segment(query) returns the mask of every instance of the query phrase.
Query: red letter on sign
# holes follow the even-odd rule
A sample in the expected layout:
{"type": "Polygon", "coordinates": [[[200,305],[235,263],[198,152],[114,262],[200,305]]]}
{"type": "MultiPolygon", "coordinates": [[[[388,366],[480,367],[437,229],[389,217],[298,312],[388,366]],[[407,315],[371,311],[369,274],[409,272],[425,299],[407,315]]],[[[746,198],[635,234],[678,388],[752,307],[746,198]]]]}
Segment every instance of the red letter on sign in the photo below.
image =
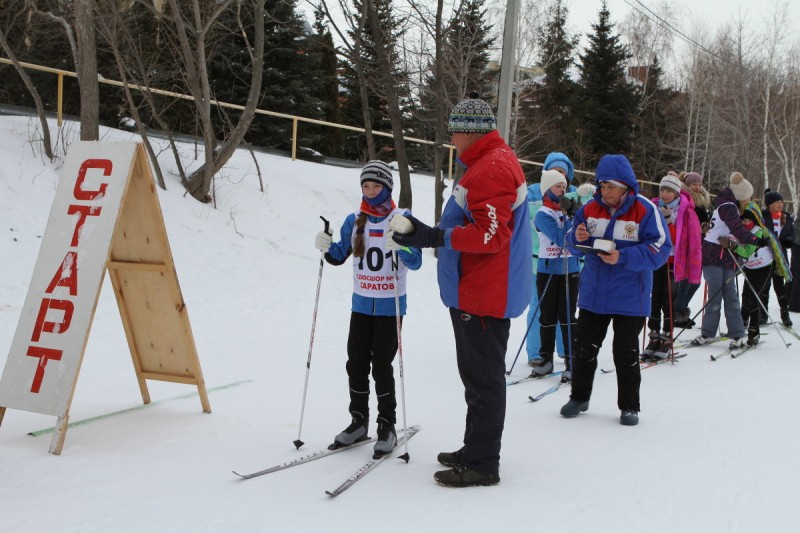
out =
{"type": "Polygon", "coordinates": [[[39,362],[35,373],[30,392],[35,393],[39,393],[45,370],[48,360],[60,360],[62,355],[62,351],[48,348],[29,346],[28,350],[26,355],[39,358],[39,362]]]}
{"type": "Polygon", "coordinates": [[[68,288],[70,296],[76,296],[77,292],[78,272],[77,253],[73,251],[69,251],[65,257],[60,268],[54,276],[45,292],[51,295],[57,286],[63,286],[68,288]]]}
{"type": "Polygon", "coordinates": [[[103,176],[109,176],[112,169],[112,161],[105,159],[90,159],[83,162],[78,173],[78,177],[74,189],[74,197],[79,200],[93,200],[104,194],[108,184],[101,184],[97,191],[84,191],[82,187],[88,169],[103,169],[103,176]]]}
{"type": "Polygon", "coordinates": [[[35,325],[32,337],[32,342],[38,342],[42,332],[51,333],[63,333],[69,328],[74,309],[73,303],[68,300],[60,300],[43,298],[35,325]],[[46,317],[48,309],[55,309],[62,310],[64,314],[62,322],[55,322],[47,321],[46,317]]]}
{"type": "MultiPolygon", "coordinates": [[[[78,213],[79,217],[74,230],[70,247],[77,247],[80,239],[80,232],[86,220],[87,216],[99,216],[102,208],[101,207],[97,207],[78,205],[70,205],[68,209],[68,215],[78,213]]],[[[101,188],[103,191],[106,185],[102,185],[101,188]]]]}

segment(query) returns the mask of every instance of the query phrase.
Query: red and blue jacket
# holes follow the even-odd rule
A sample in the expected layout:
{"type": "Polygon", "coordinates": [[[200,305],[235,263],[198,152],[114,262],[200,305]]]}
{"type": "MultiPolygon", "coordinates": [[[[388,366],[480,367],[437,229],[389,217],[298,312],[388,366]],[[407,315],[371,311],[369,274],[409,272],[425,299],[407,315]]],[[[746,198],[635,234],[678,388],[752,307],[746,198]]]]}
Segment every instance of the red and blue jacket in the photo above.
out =
{"type": "Polygon", "coordinates": [[[532,256],[525,176],[514,153],[495,130],[482,137],[461,154],[460,160],[467,170],[457,184],[443,211],[439,227],[445,231],[445,246],[438,249],[438,276],[441,299],[446,306],[480,316],[489,316],[497,318],[513,318],[522,314],[528,305],[532,292],[532,256]]]}
{"type": "Polygon", "coordinates": [[[584,255],[573,247],[577,244],[593,246],[595,239],[613,240],[619,253],[619,262],[614,265],[606,264],[598,256],[585,254],[585,265],[580,277],[578,307],[599,314],[645,317],[650,315],[653,271],[659,268],[668,260],[672,247],[665,219],[652,202],[639,194],[638,181],[627,176],[618,176],[614,178],[630,187],[617,210],[612,213],[608,205],[604,203],[599,189],[591,200],[579,209],[573,220],[573,229],[568,232],[566,239],[567,246],[577,255],[584,255]],[[575,240],[574,228],[584,223],[590,234],[589,240],[579,243],[575,240]]]}

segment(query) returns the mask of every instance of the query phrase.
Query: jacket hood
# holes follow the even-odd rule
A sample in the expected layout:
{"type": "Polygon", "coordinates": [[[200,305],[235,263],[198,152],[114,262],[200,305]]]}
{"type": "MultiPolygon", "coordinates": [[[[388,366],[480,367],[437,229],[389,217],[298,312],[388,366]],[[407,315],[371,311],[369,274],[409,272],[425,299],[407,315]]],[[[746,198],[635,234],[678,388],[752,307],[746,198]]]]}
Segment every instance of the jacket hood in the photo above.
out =
{"type": "Polygon", "coordinates": [[[693,198],[691,194],[684,190],[682,190],[680,194],[681,198],[681,203],[685,202],[689,209],[695,209],[696,205],[693,198]]]}
{"type": "Polygon", "coordinates": [[[597,183],[612,180],[620,182],[630,187],[633,191],[635,195],[639,195],[639,184],[629,160],[624,155],[614,154],[610,154],[602,157],[599,162],[595,173],[597,183]]]}
{"type": "Polygon", "coordinates": [[[725,203],[731,202],[738,205],[738,202],[735,197],[732,191],[729,187],[725,187],[717,196],[715,200],[715,207],[719,207],[721,205],[725,203]]]}
{"type": "Polygon", "coordinates": [[[570,159],[564,153],[558,152],[551,152],[546,158],[543,166],[543,170],[549,170],[555,168],[563,168],[566,172],[568,182],[572,182],[574,175],[574,166],[570,159]]]}

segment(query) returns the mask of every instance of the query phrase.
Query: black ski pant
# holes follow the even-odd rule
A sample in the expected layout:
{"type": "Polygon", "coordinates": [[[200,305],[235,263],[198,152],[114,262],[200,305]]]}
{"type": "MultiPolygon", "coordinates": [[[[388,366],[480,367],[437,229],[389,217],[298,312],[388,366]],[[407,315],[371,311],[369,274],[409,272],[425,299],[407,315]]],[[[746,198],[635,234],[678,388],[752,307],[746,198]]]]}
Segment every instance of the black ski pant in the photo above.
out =
{"type": "Polygon", "coordinates": [[[674,276],[672,266],[668,263],[666,263],[653,272],[652,300],[651,301],[651,312],[648,322],[648,326],[649,330],[659,332],[671,333],[672,329],[672,300],[676,295],[677,289],[674,283],[674,276]]]}
{"type": "Polygon", "coordinates": [[[563,340],[567,341],[572,338],[572,347],[565,341],[567,370],[570,366],[569,356],[574,354],[574,340],[577,325],[575,315],[579,282],[579,276],[577,272],[569,275],[550,274],[546,275],[537,275],[536,282],[540,308],[540,354],[543,359],[552,361],[556,342],[556,327],[560,324],[563,340]],[[567,299],[567,292],[569,292],[569,303],[567,299]]]}
{"type": "Polygon", "coordinates": [[[637,317],[621,315],[598,314],[581,308],[578,318],[578,334],[576,340],[576,356],[573,362],[573,370],[570,399],[578,401],[590,401],[594,377],[597,367],[597,356],[607,333],[609,324],[613,322],[613,335],[612,348],[618,391],[617,403],[620,410],[640,410],[640,393],[641,373],[639,363],[639,336],[644,324],[644,317],[637,317]]]}
{"type": "Polygon", "coordinates": [[[770,281],[772,276],[773,264],[759,268],[755,269],[742,268],[745,278],[744,282],[745,286],[741,288],[742,294],[742,301],[741,312],[744,321],[748,323],[748,329],[756,332],[760,331],[760,318],[766,315],[761,305],[762,303],[765,308],[770,286],[770,281]]]}
{"type": "Polygon", "coordinates": [[[349,381],[350,397],[349,411],[353,417],[369,418],[369,401],[370,387],[369,378],[371,366],[374,381],[378,408],[378,418],[392,424],[396,424],[396,401],[392,362],[398,349],[397,324],[395,316],[375,316],[352,312],[351,317],[347,347],[348,359],[346,366],[349,381]]]}
{"type": "MultiPolygon", "coordinates": [[[[789,294],[788,303],[788,310],[792,312],[800,312],[800,244],[794,244],[791,248],[791,266],[792,280],[787,286],[787,293],[789,294]]],[[[800,239],[800,234],[795,237],[800,239]]]]}
{"type": "Polygon", "coordinates": [[[449,308],[454,331],[458,370],[465,389],[465,398],[467,406],[462,463],[470,469],[487,474],[497,474],[499,470],[499,461],[506,406],[505,359],[511,320],[470,314],[455,308],[449,308]]]}
{"type": "MultiPolygon", "coordinates": [[[[782,312],[787,311],[789,306],[789,292],[791,289],[791,283],[786,283],[783,277],[773,263],[773,266],[771,276],[771,281],[772,287],[776,295],[779,307],[782,312]]],[[[769,290],[767,290],[764,301],[765,304],[768,308],[769,298],[769,290]]]]}

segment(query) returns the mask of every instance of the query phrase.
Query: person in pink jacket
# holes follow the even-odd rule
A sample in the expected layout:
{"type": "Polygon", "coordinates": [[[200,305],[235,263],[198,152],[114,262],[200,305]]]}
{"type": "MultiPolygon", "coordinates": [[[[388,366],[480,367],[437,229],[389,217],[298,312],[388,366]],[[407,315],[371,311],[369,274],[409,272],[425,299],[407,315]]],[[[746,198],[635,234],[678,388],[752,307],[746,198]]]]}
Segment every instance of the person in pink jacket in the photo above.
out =
{"type": "Polygon", "coordinates": [[[673,337],[673,319],[679,310],[673,308],[676,294],[675,284],[684,280],[691,284],[699,284],[702,277],[701,228],[692,197],[681,188],[679,180],[675,176],[668,175],[661,179],[659,187],[659,196],[652,199],[667,222],[673,246],[668,262],[653,273],[653,287],[651,313],[648,323],[650,342],[641,355],[646,358],[662,358],[667,356],[671,350],[673,337]]]}

